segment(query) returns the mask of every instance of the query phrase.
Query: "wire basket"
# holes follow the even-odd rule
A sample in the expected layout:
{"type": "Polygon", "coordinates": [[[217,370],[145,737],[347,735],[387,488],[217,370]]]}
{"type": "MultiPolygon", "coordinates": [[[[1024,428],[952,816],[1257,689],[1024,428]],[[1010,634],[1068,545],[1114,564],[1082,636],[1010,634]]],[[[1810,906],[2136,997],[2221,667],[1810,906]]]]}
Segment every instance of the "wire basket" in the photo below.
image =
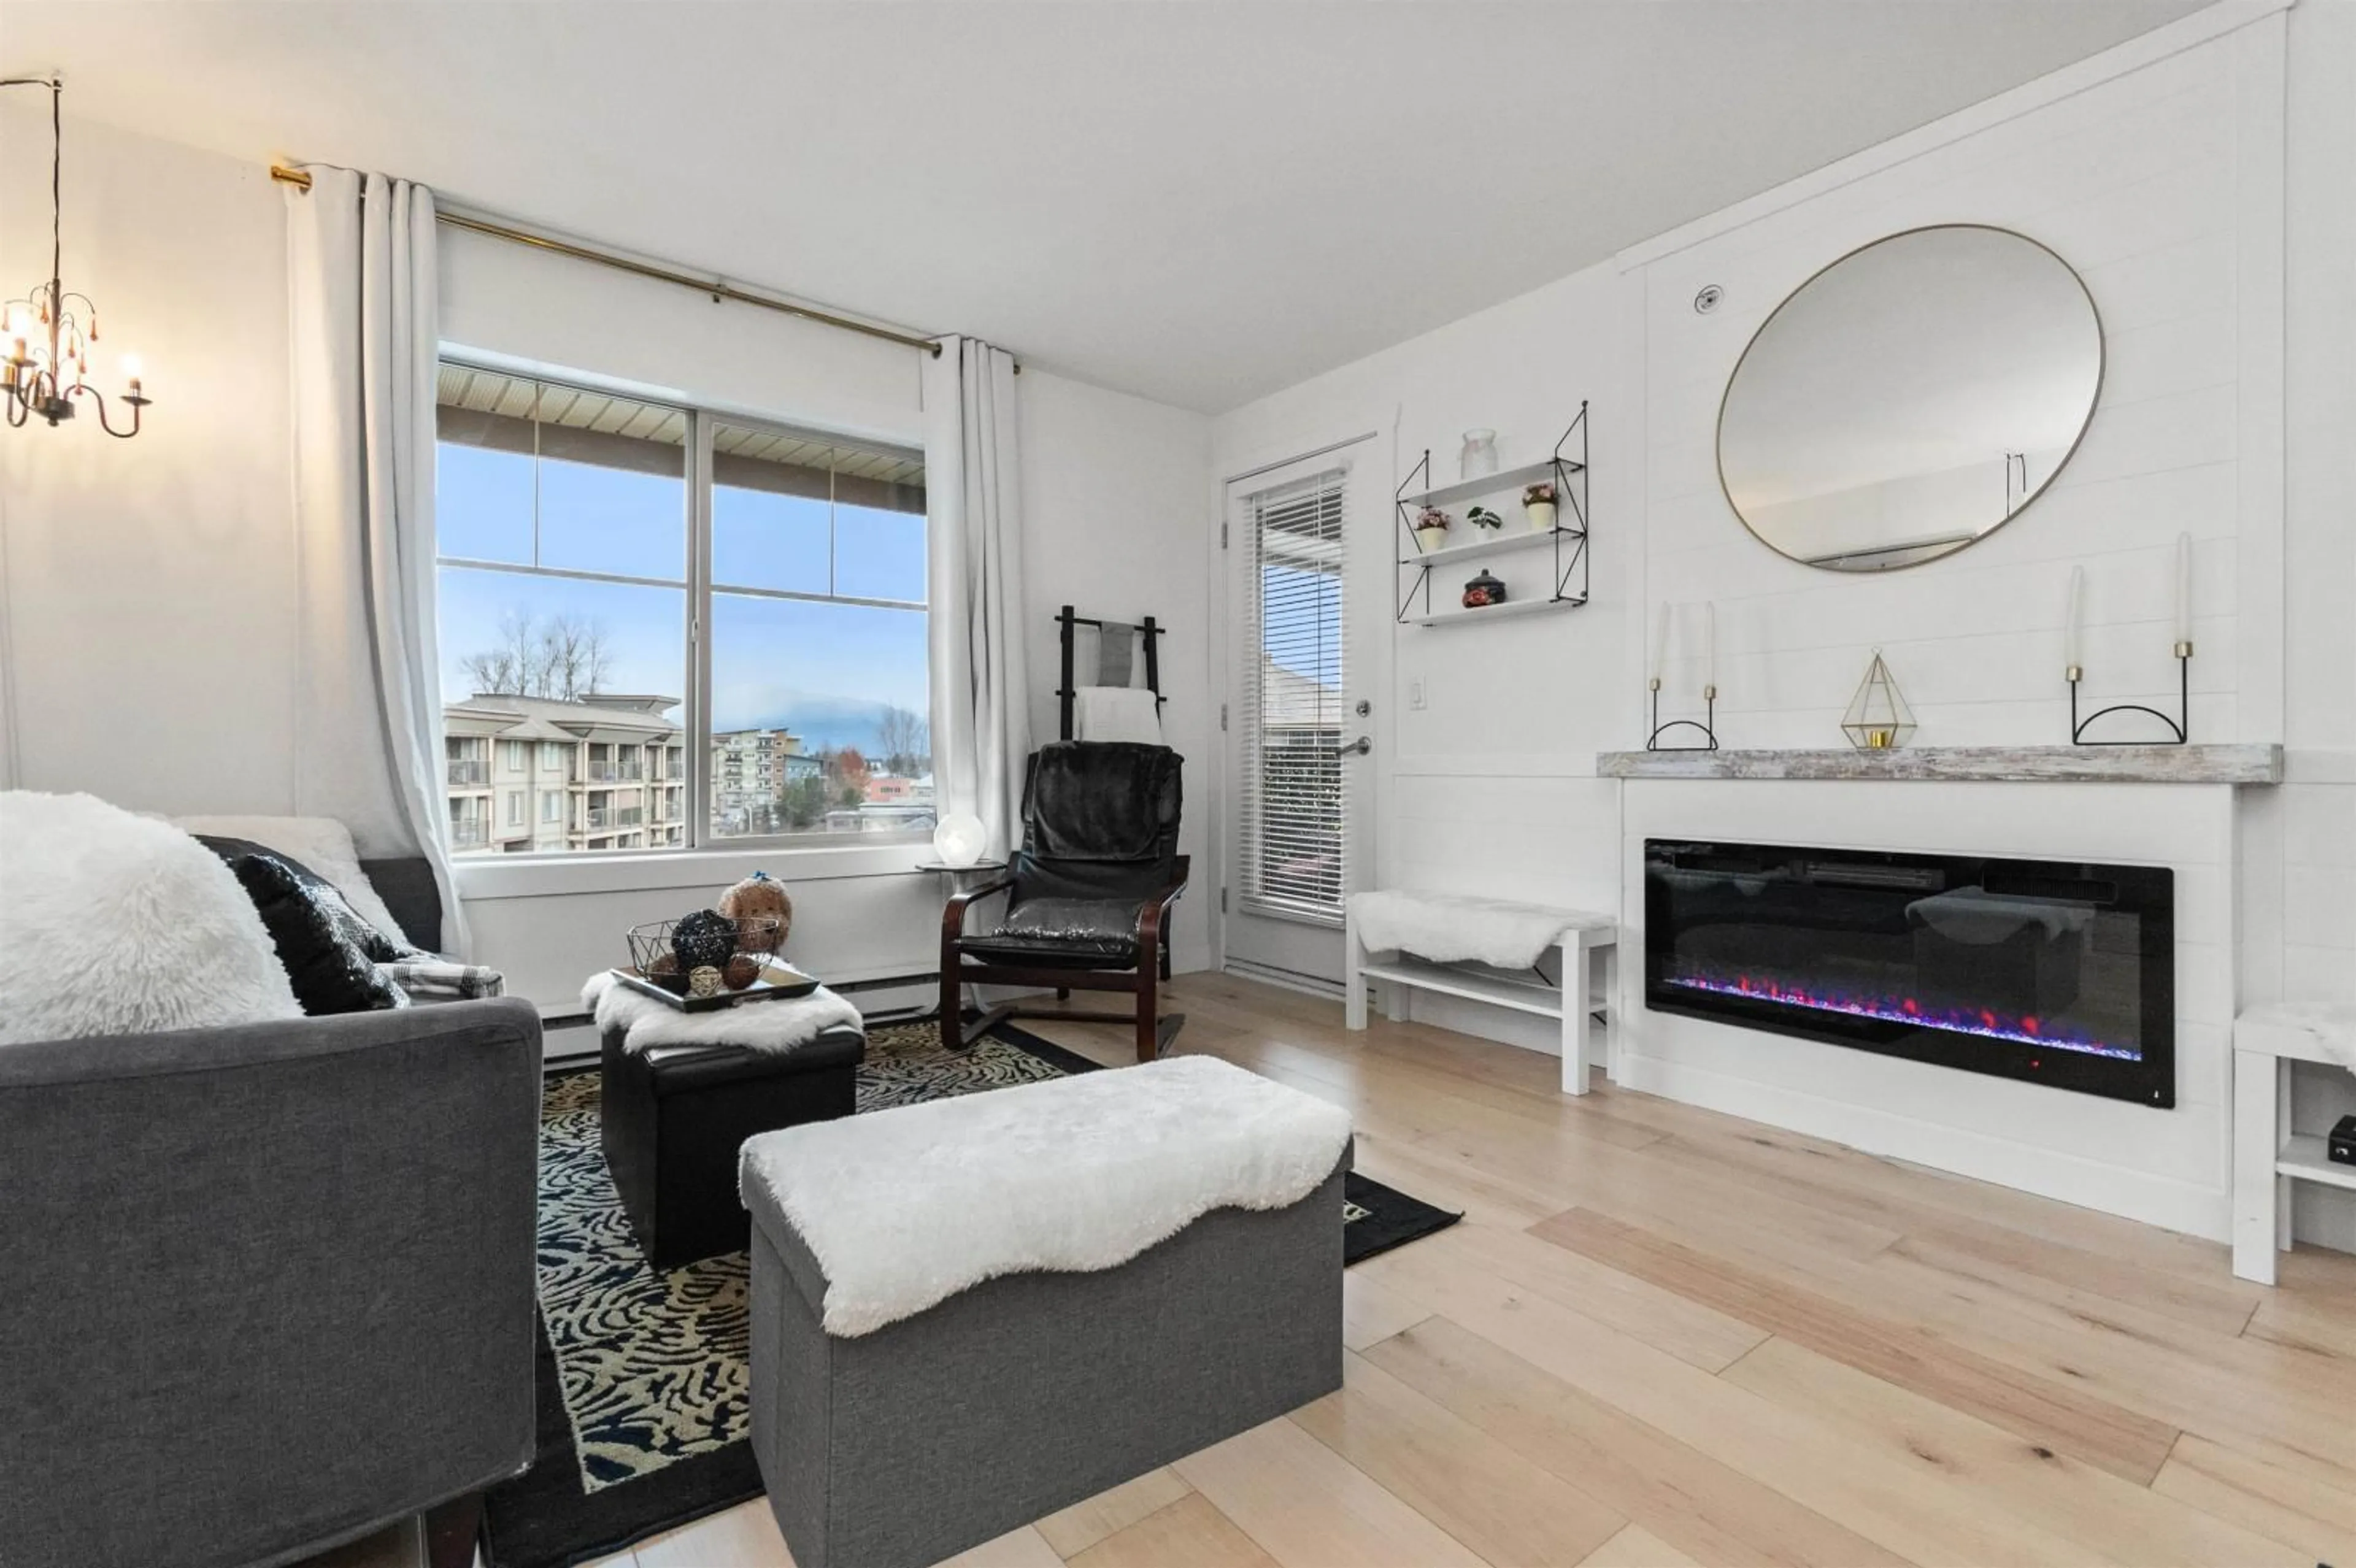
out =
{"type": "MultiPolygon", "coordinates": [[[[646,923],[630,927],[626,933],[632,965],[638,974],[656,984],[682,996],[689,992],[689,974],[680,964],[674,951],[673,938],[679,919],[646,923]]],[[[731,955],[746,955],[765,964],[776,954],[780,920],[774,915],[734,917],[737,938],[731,955]]]]}

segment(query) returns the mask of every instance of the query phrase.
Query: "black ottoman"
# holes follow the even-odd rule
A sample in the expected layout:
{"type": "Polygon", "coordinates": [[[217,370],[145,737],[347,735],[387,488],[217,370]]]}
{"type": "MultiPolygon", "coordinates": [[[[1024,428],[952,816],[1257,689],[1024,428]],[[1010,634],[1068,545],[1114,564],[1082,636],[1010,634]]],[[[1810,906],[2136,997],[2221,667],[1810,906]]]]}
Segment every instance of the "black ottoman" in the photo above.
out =
{"type": "Polygon", "coordinates": [[[808,1044],[782,1055],[723,1045],[657,1046],[634,1053],[624,1049],[621,1030],[603,1031],[601,1071],[601,1135],[603,1153],[630,1222],[651,1264],[659,1271],[749,1245],[749,1218],[737,1192],[738,1152],[744,1140],[756,1134],[849,1115],[854,1110],[856,1072],[866,1049],[862,1031],[845,1026],[828,1030],[808,1044]]]}

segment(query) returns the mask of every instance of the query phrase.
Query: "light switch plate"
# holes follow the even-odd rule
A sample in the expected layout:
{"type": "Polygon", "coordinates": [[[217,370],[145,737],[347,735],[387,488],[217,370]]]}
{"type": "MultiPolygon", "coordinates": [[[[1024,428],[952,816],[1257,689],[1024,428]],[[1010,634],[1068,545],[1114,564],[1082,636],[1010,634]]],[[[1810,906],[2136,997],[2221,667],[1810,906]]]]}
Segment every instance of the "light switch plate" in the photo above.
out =
{"type": "Polygon", "coordinates": [[[1421,677],[1411,677],[1408,686],[1408,708],[1413,710],[1423,710],[1426,707],[1426,696],[1424,681],[1421,677]]]}

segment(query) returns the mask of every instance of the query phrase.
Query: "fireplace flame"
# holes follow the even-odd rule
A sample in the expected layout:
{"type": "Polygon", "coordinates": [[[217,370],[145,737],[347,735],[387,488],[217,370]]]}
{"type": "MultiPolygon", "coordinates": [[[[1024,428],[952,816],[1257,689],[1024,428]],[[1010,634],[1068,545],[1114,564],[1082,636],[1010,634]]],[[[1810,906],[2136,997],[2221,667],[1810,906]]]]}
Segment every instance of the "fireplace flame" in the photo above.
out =
{"type": "Polygon", "coordinates": [[[1881,997],[1815,992],[1804,987],[1789,986],[1772,977],[1754,977],[1745,973],[1726,978],[1697,972],[1665,976],[1666,984],[1686,989],[1745,997],[1798,1008],[1855,1016],[2126,1061],[2142,1061],[2140,1049],[2104,1042],[2072,1031],[2055,1032],[2053,1021],[2033,1016],[2009,1017],[1984,1008],[1931,1008],[1912,996],[1881,997]]]}

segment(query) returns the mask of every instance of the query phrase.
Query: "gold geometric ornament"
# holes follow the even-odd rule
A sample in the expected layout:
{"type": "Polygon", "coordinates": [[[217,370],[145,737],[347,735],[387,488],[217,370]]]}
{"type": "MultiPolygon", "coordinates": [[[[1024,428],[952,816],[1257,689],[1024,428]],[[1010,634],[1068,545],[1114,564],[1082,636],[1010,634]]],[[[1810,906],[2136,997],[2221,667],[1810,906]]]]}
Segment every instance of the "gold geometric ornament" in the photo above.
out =
{"type": "Polygon", "coordinates": [[[1854,747],[1862,750],[1884,750],[1905,745],[1916,730],[1916,719],[1877,647],[1863,681],[1845,712],[1841,726],[1854,747]]]}

